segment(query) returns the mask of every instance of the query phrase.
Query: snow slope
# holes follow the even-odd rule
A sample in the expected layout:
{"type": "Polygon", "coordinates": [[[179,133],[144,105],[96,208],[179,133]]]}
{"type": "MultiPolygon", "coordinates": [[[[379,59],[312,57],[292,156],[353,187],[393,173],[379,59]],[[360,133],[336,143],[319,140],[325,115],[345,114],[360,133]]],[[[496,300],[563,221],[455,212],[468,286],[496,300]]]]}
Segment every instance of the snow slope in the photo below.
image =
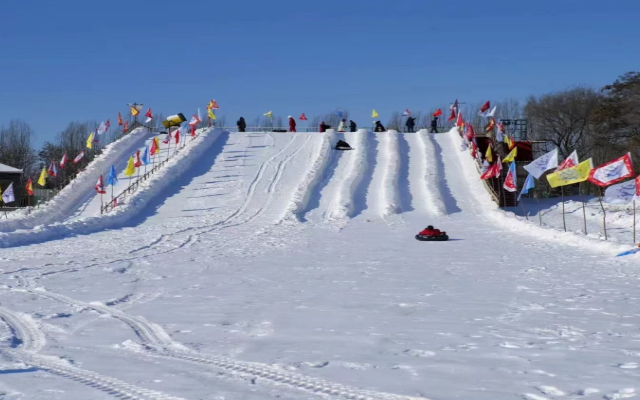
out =
{"type": "Polygon", "coordinates": [[[219,133],[200,136],[199,152],[166,169],[168,184],[153,182],[126,205],[138,210],[112,229],[19,247],[3,248],[0,257],[0,398],[39,400],[111,399],[115,398],[160,399],[398,399],[618,399],[635,397],[640,389],[640,345],[637,326],[638,262],[634,257],[615,259],[612,245],[534,226],[497,209],[480,183],[470,156],[459,151],[459,136],[454,132],[439,134],[348,133],[343,136],[353,145],[367,137],[366,152],[333,152],[328,147],[342,135],[331,133],[219,133]],[[401,223],[391,224],[381,211],[387,194],[395,192],[401,203],[409,198],[416,210],[401,206],[401,223]],[[429,222],[448,232],[452,240],[441,243],[417,242],[412,236],[429,222]],[[329,212],[350,204],[365,204],[338,221],[330,218],[329,212]],[[428,207],[427,190],[431,199],[442,199],[441,214],[428,207]],[[385,176],[397,176],[397,191],[387,189],[385,176]],[[435,179],[424,173],[436,170],[435,179]]]}

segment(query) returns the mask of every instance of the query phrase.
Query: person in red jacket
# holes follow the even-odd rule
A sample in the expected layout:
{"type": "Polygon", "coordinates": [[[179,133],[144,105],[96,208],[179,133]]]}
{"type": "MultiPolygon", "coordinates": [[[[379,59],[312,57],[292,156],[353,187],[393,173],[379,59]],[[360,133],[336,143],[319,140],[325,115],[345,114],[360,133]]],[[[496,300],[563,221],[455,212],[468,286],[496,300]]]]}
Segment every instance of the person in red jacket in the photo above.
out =
{"type": "Polygon", "coordinates": [[[289,122],[289,132],[296,132],[296,122],[292,116],[288,116],[289,122]]]}
{"type": "Polygon", "coordinates": [[[331,126],[326,124],[324,121],[322,121],[319,127],[319,132],[326,132],[327,129],[331,128],[331,126]]]}
{"type": "Polygon", "coordinates": [[[433,229],[435,228],[431,225],[429,225],[429,226],[420,232],[419,234],[425,236],[439,236],[443,234],[439,229],[433,229]]]}

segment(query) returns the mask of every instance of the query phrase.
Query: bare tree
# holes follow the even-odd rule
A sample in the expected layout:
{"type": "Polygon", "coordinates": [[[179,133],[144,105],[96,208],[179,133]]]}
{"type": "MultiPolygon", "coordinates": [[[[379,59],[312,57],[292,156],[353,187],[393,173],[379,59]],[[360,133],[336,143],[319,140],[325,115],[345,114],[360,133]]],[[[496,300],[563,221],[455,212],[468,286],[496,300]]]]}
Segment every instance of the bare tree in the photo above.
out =
{"type": "Polygon", "coordinates": [[[19,120],[11,120],[7,128],[3,127],[0,130],[0,163],[6,164],[15,168],[22,169],[24,173],[23,177],[25,180],[33,174],[37,168],[37,159],[36,152],[33,147],[33,143],[35,135],[31,128],[26,122],[19,120]]]}
{"type": "Polygon", "coordinates": [[[389,119],[386,126],[387,130],[395,130],[401,132],[402,132],[402,118],[401,113],[397,112],[394,112],[389,119]]]}

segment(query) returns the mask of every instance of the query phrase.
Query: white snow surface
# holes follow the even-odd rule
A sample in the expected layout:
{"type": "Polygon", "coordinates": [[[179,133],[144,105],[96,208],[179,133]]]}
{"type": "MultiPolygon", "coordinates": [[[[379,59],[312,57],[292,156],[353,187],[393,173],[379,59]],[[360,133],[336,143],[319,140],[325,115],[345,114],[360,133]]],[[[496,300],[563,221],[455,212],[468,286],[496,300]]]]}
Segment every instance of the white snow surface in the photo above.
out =
{"type": "Polygon", "coordinates": [[[412,399],[619,399],[636,397],[640,386],[639,274],[637,257],[614,258],[617,250],[631,246],[573,232],[559,232],[556,225],[537,226],[537,221],[498,210],[483,187],[471,156],[459,151],[460,137],[455,131],[441,134],[384,132],[326,133],[234,133],[205,131],[123,203],[104,217],[72,211],[37,228],[3,233],[0,254],[0,400],[156,399],[412,399]],[[429,223],[449,232],[449,242],[417,242],[412,236],[429,223]],[[344,137],[356,150],[337,152],[330,147],[344,137]]]}

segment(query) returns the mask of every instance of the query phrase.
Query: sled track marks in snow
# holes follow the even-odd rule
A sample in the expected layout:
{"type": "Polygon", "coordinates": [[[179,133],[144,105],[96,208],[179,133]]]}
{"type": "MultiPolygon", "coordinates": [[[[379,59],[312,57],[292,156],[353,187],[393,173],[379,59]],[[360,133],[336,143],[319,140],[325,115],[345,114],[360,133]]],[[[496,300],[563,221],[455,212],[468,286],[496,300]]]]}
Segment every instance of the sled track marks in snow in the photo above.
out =
{"type": "MultiPolygon", "coordinates": [[[[406,396],[355,388],[326,381],[322,379],[309,377],[292,373],[264,364],[240,361],[226,357],[206,356],[191,350],[175,341],[158,325],[148,322],[144,318],[131,316],[119,310],[97,303],[86,303],[74,300],[66,296],[52,293],[42,289],[34,289],[25,292],[50,298],[68,304],[93,310],[113,317],[120,320],[130,326],[142,341],[150,355],[169,359],[186,361],[211,366],[229,372],[252,377],[259,377],[274,384],[280,384],[321,395],[329,395],[358,400],[428,400],[420,397],[406,396]]],[[[157,397],[158,399],[175,399],[171,397],[157,397]]],[[[45,369],[34,362],[27,363],[45,369]]],[[[69,367],[62,371],[70,375],[69,367]]],[[[140,397],[144,399],[155,397],[140,397]]]]}
{"type": "Polygon", "coordinates": [[[449,187],[442,152],[442,148],[433,134],[428,133],[427,130],[420,130],[418,133],[426,145],[428,143],[427,147],[433,155],[432,162],[428,162],[430,170],[427,172],[430,183],[430,189],[435,190],[436,188],[440,196],[439,199],[442,201],[445,213],[450,214],[461,212],[461,210],[449,187]]]}
{"type": "Polygon", "coordinates": [[[388,131],[386,134],[380,135],[380,155],[378,163],[383,172],[382,179],[382,190],[378,191],[381,216],[385,217],[402,212],[403,210],[399,188],[400,183],[399,134],[395,131],[388,131]]]}
{"type": "Polygon", "coordinates": [[[439,157],[436,153],[434,145],[427,136],[426,130],[422,130],[413,134],[420,150],[421,161],[420,166],[422,173],[423,187],[425,200],[428,210],[434,215],[442,215],[446,213],[446,208],[437,184],[438,178],[438,173],[437,166],[439,157]]]}
{"type": "Polygon", "coordinates": [[[0,307],[0,319],[4,320],[14,334],[14,343],[16,347],[23,351],[30,352],[38,352],[43,348],[46,342],[45,337],[30,317],[22,316],[12,312],[3,307],[0,307]]]}

